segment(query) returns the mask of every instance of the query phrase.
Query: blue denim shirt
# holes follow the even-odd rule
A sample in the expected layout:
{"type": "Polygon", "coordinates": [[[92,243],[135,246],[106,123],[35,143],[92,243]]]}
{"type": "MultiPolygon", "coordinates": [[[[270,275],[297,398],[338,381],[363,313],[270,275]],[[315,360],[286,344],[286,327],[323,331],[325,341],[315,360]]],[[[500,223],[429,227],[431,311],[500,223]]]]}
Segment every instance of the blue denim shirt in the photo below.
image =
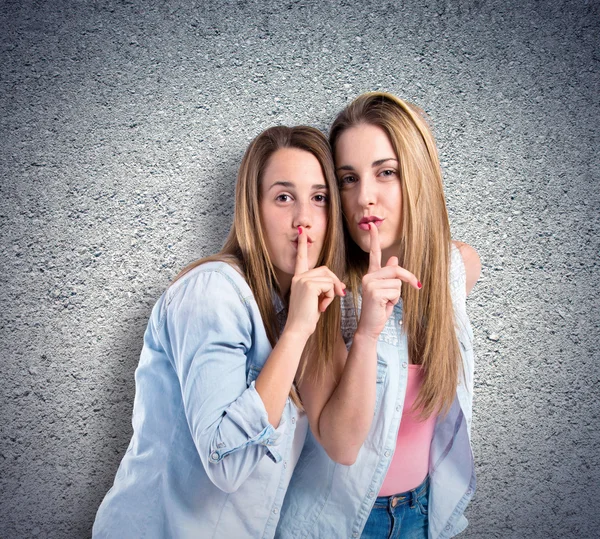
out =
{"type": "MultiPolygon", "coordinates": [[[[382,484],[394,453],[407,384],[408,360],[407,338],[402,329],[402,302],[395,307],[378,341],[375,416],[369,433],[353,466],[345,466],[332,461],[311,433],[307,436],[304,448],[290,483],[276,537],[294,539],[310,537],[328,539],[332,537],[356,538],[360,536],[382,484]]],[[[452,246],[450,282],[458,336],[464,371],[460,378],[455,399],[448,414],[438,418],[432,439],[429,469],[430,483],[429,506],[429,538],[444,539],[460,533],[468,525],[463,513],[473,495],[476,483],[470,439],[472,407],[474,359],[472,345],[473,335],[465,307],[465,269],[458,248],[452,246]]],[[[342,331],[348,347],[356,329],[356,319],[352,299],[349,294],[342,308],[342,331]]]]}
{"type": "Polygon", "coordinates": [[[292,446],[298,410],[288,398],[278,429],[269,424],[264,405],[254,386],[254,381],[272,350],[256,302],[248,285],[239,273],[227,263],[211,262],[199,266],[169,287],[154,306],[145,334],[139,365],[135,373],[136,389],[132,422],[134,433],[111,488],[99,508],[93,530],[93,537],[198,538],[273,537],[290,474],[287,462],[292,446]]]}

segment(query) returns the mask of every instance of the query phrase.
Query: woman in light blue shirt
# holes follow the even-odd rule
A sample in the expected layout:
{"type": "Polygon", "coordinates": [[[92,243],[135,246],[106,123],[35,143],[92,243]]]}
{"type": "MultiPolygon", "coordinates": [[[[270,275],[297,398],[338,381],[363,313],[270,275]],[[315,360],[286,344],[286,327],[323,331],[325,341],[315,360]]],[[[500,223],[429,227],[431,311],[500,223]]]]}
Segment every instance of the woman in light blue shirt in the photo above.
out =
{"type": "Polygon", "coordinates": [[[479,277],[480,265],[476,251],[464,243],[452,242],[435,141],[424,116],[418,108],[387,93],[368,93],[357,98],[339,114],[331,129],[330,136],[345,219],[348,295],[342,302],[342,341],[349,349],[348,356],[336,355],[333,368],[320,385],[307,376],[299,387],[311,428],[284,502],[283,512],[276,536],[283,538],[448,538],[461,532],[467,524],[463,513],[475,490],[475,475],[470,440],[473,382],[473,336],[465,306],[466,296],[479,277]],[[416,481],[406,490],[389,490],[416,481]],[[408,400],[410,386],[413,400],[408,400]]]}
{"type": "Polygon", "coordinates": [[[340,207],[328,142],[317,129],[302,127],[272,127],[258,136],[249,146],[242,161],[237,179],[234,224],[220,254],[195,262],[183,270],[154,306],[145,335],[139,365],[135,373],[136,389],[132,421],[134,433],[115,478],[98,511],[93,530],[93,537],[162,538],[270,538],[274,535],[283,499],[307,431],[307,419],[299,407],[294,381],[303,378],[298,370],[304,350],[321,350],[317,360],[325,371],[339,330],[340,310],[336,296],[343,296],[345,286],[339,281],[344,257],[340,207]]]}

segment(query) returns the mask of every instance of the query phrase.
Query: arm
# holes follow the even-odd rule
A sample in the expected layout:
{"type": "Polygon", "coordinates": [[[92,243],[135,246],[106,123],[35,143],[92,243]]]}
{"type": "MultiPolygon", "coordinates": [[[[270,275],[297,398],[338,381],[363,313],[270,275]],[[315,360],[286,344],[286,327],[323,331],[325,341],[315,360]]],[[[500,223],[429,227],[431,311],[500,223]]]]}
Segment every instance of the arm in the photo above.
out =
{"type": "Polygon", "coordinates": [[[308,339],[314,332],[321,313],[330,305],[336,295],[343,295],[343,286],[335,274],[325,267],[308,270],[307,235],[299,233],[298,238],[298,247],[295,272],[291,285],[288,314],[285,327],[277,343],[262,369],[256,381],[256,389],[264,402],[271,424],[278,424],[296,374],[301,357],[308,339]]]}
{"type": "Polygon", "coordinates": [[[374,412],[376,389],[376,360],[377,340],[356,332],[350,352],[347,351],[340,332],[336,341],[334,367],[321,382],[316,382],[309,374],[305,378],[299,388],[313,434],[325,450],[331,459],[345,465],[353,464],[370,429],[374,412]]]}
{"type": "Polygon", "coordinates": [[[466,275],[466,294],[468,295],[471,291],[479,278],[481,271],[481,263],[477,251],[469,245],[465,243],[457,241],[453,241],[453,244],[458,248],[464,263],[466,275]]]}
{"type": "MultiPolygon", "coordinates": [[[[292,286],[288,323],[279,341],[266,360],[256,381],[247,386],[246,369],[246,355],[251,348],[258,318],[253,320],[241,292],[230,278],[217,271],[205,271],[190,277],[173,291],[166,313],[167,343],[180,383],[184,407],[190,430],[206,472],[215,485],[227,492],[235,491],[265,455],[277,462],[281,459],[278,449],[283,434],[289,426],[280,421],[304,346],[314,330],[319,317],[337,294],[342,295],[341,282],[326,268],[318,268],[295,277],[292,286]]],[[[307,249],[305,239],[303,255],[307,249]]]]}
{"type": "Polygon", "coordinates": [[[204,271],[190,276],[171,291],[163,318],[164,330],[162,334],[165,348],[172,362],[180,384],[182,401],[190,432],[207,475],[216,486],[226,492],[234,492],[252,472],[265,454],[275,461],[280,461],[279,446],[289,425],[282,423],[276,430],[269,421],[268,413],[254,383],[248,386],[246,372],[247,355],[253,345],[255,323],[240,291],[229,277],[218,271],[204,271]]]}
{"type": "Polygon", "coordinates": [[[370,429],[374,414],[376,391],[377,343],[380,334],[400,297],[402,280],[419,289],[420,285],[414,275],[398,265],[398,257],[391,257],[385,267],[381,269],[381,254],[377,229],[372,224],[369,272],[364,277],[362,283],[363,300],[360,318],[351,349],[346,357],[344,344],[340,334],[336,344],[335,370],[320,384],[307,376],[300,389],[313,434],[334,461],[347,465],[354,463],[370,429]]]}

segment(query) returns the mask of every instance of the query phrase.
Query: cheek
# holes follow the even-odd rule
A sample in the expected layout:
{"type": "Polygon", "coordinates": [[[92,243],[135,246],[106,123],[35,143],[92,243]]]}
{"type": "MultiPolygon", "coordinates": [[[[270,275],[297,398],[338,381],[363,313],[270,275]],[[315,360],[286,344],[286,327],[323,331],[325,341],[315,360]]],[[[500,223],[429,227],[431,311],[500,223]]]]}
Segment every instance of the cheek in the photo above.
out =
{"type": "Polygon", "coordinates": [[[341,201],[342,211],[345,217],[351,215],[354,209],[354,203],[353,198],[350,193],[346,192],[341,194],[341,201]]]}
{"type": "Polygon", "coordinates": [[[328,224],[328,215],[327,210],[324,210],[317,215],[316,219],[316,223],[318,223],[318,230],[322,237],[324,237],[326,233],[328,224]]]}

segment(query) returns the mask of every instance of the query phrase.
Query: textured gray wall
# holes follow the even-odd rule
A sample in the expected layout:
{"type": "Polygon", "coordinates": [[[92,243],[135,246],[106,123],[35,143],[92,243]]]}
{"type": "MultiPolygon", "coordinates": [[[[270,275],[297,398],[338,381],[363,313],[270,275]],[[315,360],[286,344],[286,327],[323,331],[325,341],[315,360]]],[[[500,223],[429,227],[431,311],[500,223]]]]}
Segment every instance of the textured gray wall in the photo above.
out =
{"type": "Polygon", "coordinates": [[[98,505],[110,486],[130,436],[135,369],[150,308],[174,275],[190,260],[217,251],[230,224],[235,171],[248,140],[270,125],[308,123],[326,129],[337,111],[362,91],[377,89],[389,90],[424,107],[431,117],[440,146],[454,237],[469,242],[480,251],[484,272],[468,303],[476,338],[474,449],[480,487],[467,513],[471,524],[464,538],[598,537],[600,484],[598,417],[599,375],[599,160],[599,3],[581,0],[405,1],[386,3],[372,0],[344,1],[219,2],[96,0],[60,1],[2,0],[0,11],[0,184],[1,262],[0,538],[87,537],[98,505]]]}

